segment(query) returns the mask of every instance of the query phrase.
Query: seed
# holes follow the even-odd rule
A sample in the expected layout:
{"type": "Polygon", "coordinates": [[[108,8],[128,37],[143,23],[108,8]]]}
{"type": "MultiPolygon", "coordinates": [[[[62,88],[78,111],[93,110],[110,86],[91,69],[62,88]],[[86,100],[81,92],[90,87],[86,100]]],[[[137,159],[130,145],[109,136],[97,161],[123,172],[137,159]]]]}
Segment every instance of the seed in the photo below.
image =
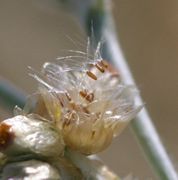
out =
{"type": "Polygon", "coordinates": [[[92,93],[87,94],[87,93],[86,89],[85,91],[80,91],[79,94],[88,101],[91,102],[92,102],[94,98],[94,94],[92,93]]]}
{"type": "Polygon", "coordinates": [[[89,93],[91,94],[88,94],[85,98],[87,101],[92,102],[94,98],[94,94],[93,93],[89,93]]]}
{"type": "Polygon", "coordinates": [[[88,76],[94,80],[98,80],[97,79],[96,75],[91,72],[92,71],[88,71],[86,72],[88,76]]]}
{"type": "Polygon", "coordinates": [[[103,73],[105,72],[104,68],[102,67],[98,64],[95,65],[98,70],[103,73]]]}
{"type": "Polygon", "coordinates": [[[84,99],[87,95],[87,92],[85,91],[80,91],[79,93],[84,99]]]}
{"type": "Polygon", "coordinates": [[[108,68],[108,63],[104,60],[102,60],[100,61],[101,65],[102,66],[106,68],[108,68]]]}

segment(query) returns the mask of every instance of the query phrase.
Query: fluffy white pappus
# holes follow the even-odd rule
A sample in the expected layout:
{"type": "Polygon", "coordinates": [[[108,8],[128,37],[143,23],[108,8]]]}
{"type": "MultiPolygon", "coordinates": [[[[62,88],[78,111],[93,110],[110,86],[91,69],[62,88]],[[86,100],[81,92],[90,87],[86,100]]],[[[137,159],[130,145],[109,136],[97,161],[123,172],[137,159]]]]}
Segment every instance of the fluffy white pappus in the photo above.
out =
{"type": "Polygon", "coordinates": [[[121,80],[119,74],[112,66],[102,59],[100,52],[100,44],[99,42],[97,49],[92,55],[87,52],[76,51],[75,56],[68,56],[59,58],[53,63],[48,62],[43,65],[42,73],[38,75],[33,75],[39,83],[39,90],[45,102],[48,112],[53,120],[55,121],[62,132],[65,143],[68,147],[87,155],[96,153],[101,151],[108,147],[114,137],[119,135],[131,119],[133,119],[143,106],[135,106],[134,101],[134,89],[132,86],[124,85],[121,80]]]}

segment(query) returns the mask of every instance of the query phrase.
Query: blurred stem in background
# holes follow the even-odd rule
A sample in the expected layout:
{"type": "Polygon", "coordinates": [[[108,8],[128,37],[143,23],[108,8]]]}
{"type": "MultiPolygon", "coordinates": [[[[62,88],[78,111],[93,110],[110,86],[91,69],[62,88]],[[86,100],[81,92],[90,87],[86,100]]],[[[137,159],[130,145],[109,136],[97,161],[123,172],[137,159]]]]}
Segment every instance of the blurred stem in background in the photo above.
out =
{"type": "MultiPolygon", "coordinates": [[[[91,37],[93,32],[96,42],[94,43],[97,44],[100,40],[104,39],[104,46],[102,50],[102,54],[103,58],[111,61],[119,71],[122,78],[125,83],[135,85],[135,82],[133,78],[130,70],[124,57],[121,49],[119,43],[115,29],[114,21],[112,15],[110,6],[112,1],[108,0],[92,0],[88,1],[76,0],[67,0],[62,2],[67,5],[67,6],[78,18],[81,24],[85,29],[89,37],[91,37]]],[[[169,158],[163,145],[162,144],[158,134],[157,133],[150,117],[145,107],[138,115],[136,119],[132,121],[131,126],[136,137],[140,144],[147,158],[156,172],[157,176],[161,179],[178,180],[177,174],[169,158]]],[[[137,94],[135,101],[137,105],[143,104],[141,97],[137,94]]]]}
{"type": "Polygon", "coordinates": [[[8,81],[0,77],[0,105],[2,105],[10,111],[12,112],[12,111],[17,104],[20,108],[23,108],[26,101],[26,93],[19,88],[12,84],[8,81]]]}
{"type": "MultiPolygon", "coordinates": [[[[68,8],[74,13],[80,22],[87,32],[88,36],[91,36],[91,30],[93,29],[96,41],[95,44],[103,38],[104,38],[105,42],[103,49],[103,58],[110,60],[117,68],[121,75],[123,80],[127,84],[135,84],[134,80],[129,69],[121,50],[115,29],[113,18],[111,13],[110,4],[110,0],[61,0],[64,4],[68,8]]],[[[177,180],[178,178],[175,170],[162,144],[151,120],[145,107],[139,114],[136,119],[132,121],[131,125],[134,133],[142,148],[148,160],[149,160],[157,175],[160,179],[164,179],[177,180]]],[[[17,88],[5,81],[0,78],[0,97],[1,103],[10,108],[14,107],[15,104],[21,107],[25,104],[26,99],[25,97],[25,93],[21,91],[17,88]]],[[[135,97],[136,104],[143,104],[143,103],[139,95],[135,97]]]]}

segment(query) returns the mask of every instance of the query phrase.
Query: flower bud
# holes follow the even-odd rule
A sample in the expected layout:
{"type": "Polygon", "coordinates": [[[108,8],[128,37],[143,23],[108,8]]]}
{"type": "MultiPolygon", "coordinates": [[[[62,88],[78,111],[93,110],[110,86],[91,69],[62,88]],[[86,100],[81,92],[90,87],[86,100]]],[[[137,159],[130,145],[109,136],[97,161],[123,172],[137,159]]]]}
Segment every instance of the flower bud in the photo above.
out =
{"type": "Polygon", "coordinates": [[[9,119],[7,119],[0,123],[0,151],[4,153],[5,154],[12,156],[24,154],[34,154],[42,156],[57,156],[63,153],[64,147],[64,145],[63,140],[59,131],[55,126],[54,124],[48,121],[37,116],[32,115],[26,116],[19,115],[9,119]]]}

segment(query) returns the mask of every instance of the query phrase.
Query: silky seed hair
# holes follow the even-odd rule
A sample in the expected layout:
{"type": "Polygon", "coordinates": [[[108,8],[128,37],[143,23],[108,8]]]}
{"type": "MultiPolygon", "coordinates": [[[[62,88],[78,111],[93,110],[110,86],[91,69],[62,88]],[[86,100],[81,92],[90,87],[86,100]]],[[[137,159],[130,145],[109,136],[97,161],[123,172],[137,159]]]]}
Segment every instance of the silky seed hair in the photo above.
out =
{"type": "Polygon", "coordinates": [[[93,154],[104,150],[111,142],[113,138],[121,133],[121,132],[132,118],[134,118],[142,106],[135,106],[134,99],[133,87],[123,84],[118,73],[107,61],[102,58],[100,51],[101,43],[98,43],[96,50],[93,54],[89,54],[88,49],[86,52],[78,51],[73,51],[74,55],[57,58],[56,62],[47,62],[43,65],[42,72],[33,74],[33,76],[39,83],[39,91],[43,98],[48,112],[52,119],[57,125],[62,132],[64,141],[68,147],[84,154],[93,154]]]}

